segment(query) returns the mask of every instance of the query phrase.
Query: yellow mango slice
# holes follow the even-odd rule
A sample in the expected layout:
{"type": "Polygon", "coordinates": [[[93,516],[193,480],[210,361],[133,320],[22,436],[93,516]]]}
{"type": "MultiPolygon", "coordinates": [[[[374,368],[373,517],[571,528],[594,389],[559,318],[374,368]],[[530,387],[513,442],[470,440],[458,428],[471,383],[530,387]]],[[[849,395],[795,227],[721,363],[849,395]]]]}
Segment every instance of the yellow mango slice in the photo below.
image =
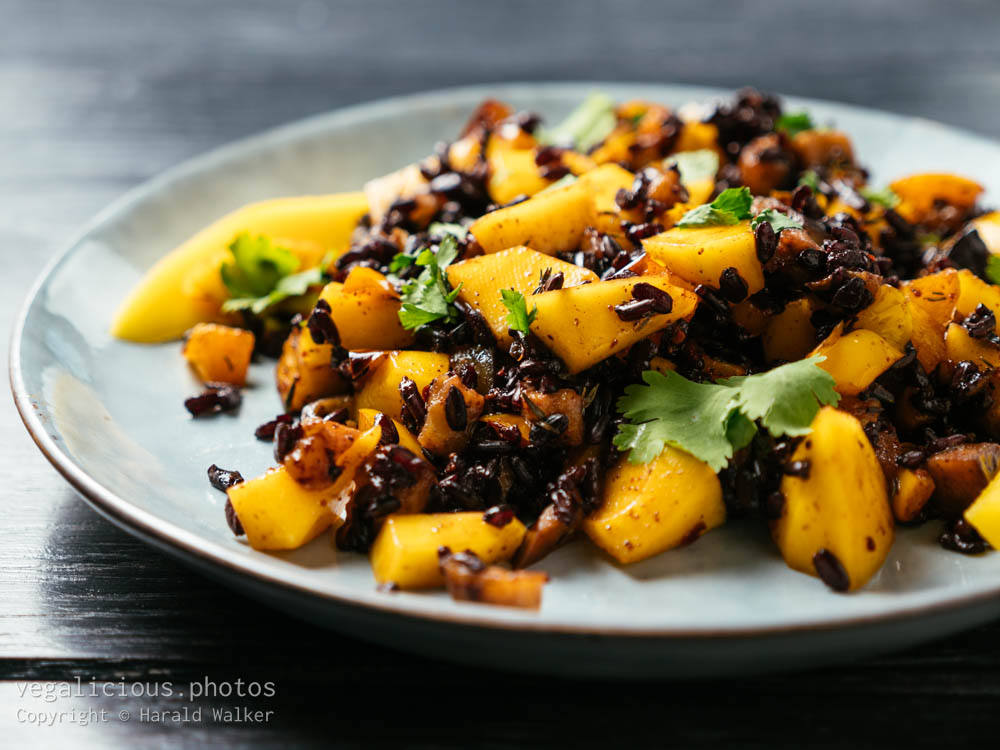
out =
{"type": "Polygon", "coordinates": [[[579,180],[571,185],[542,192],[525,201],[509,207],[499,209],[478,218],[469,229],[486,253],[493,253],[517,246],[528,246],[540,252],[550,254],[578,248],[589,219],[591,204],[589,194],[579,180]]]}
{"type": "Polygon", "coordinates": [[[594,544],[622,563],[637,562],[669,549],[695,541],[703,533],[722,524],[727,517],[719,479],[708,465],[684,451],[668,446],[657,458],[646,464],[633,464],[623,457],[611,468],[605,480],[602,505],[583,522],[583,529],[594,544]]]}
{"type": "Polygon", "coordinates": [[[944,337],[944,327],[934,320],[923,307],[910,303],[910,314],[913,322],[912,335],[912,342],[915,348],[918,361],[927,372],[932,372],[935,368],[946,356],[944,337]]]}
{"type": "Polygon", "coordinates": [[[735,268],[748,287],[748,294],[753,294],[764,288],[763,270],[756,254],[755,240],[748,220],[731,226],[718,226],[687,228],[673,228],[642,241],[643,247],[651,258],[665,266],[672,272],[694,284],[704,284],[718,290],[723,271],[730,267],[735,268]]]}
{"type": "Polygon", "coordinates": [[[348,350],[374,349],[385,350],[405,348],[413,342],[413,333],[404,329],[399,320],[398,313],[401,306],[399,295],[383,275],[373,269],[355,266],[349,273],[344,283],[332,282],[326,285],[319,296],[330,305],[332,318],[340,335],[341,345],[348,350]]]}
{"type": "Polygon", "coordinates": [[[843,395],[856,395],[869,386],[896,361],[904,354],[873,331],[861,329],[841,334],[842,327],[838,326],[810,355],[823,355],[827,359],[818,365],[831,374],[836,382],[835,389],[843,395]]]}
{"type": "MultiPolygon", "coordinates": [[[[391,419],[397,431],[399,437],[398,444],[413,453],[418,457],[422,457],[422,450],[420,445],[415,436],[401,422],[396,419],[391,419]]],[[[371,429],[375,423],[375,419],[380,412],[378,410],[367,408],[358,409],[357,417],[358,429],[364,431],[371,429]]]]}
{"type": "Polygon", "coordinates": [[[771,320],[762,337],[763,346],[766,358],[770,362],[779,360],[791,362],[805,357],[816,345],[816,331],[810,319],[815,310],[815,303],[809,298],[801,298],[787,304],[784,310],[771,320]]]}
{"type": "Polygon", "coordinates": [[[202,230],[153,265],[119,306],[111,324],[111,333],[118,338],[147,343],[160,342],[179,338],[196,323],[220,320],[220,306],[226,295],[217,270],[229,256],[228,246],[240,232],[269,236],[275,244],[297,252],[302,260],[302,268],[314,267],[326,251],[342,252],[347,249],[352,231],[368,206],[363,193],[354,193],[283,198],[248,205],[231,213],[202,230]]]}
{"type": "Polygon", "coordinates": [[[995,368],[1000,367],[1000,348],[986,341],[973,338],[963,326],[956,324],[950,324],[946,332],[945,339],[946,358],[954,362],[971,361],[980,369],[995,368]]]}
{"type": "Polygon", "coordinates": [[[979,304],[983,304],[993,311],[996,315],[1000,315],[1000,288],[984,281],[967,269],[963,269],[957,272],[959,292],[955,305],[955,312],[960,316],[965,317],[972,313],[979,304]]]}
{"type": "Polygon", "coordinates": [[[964,517],[994,549],[1000,549],[1000,474],[997,474],[964,513],[964,517]]]}
{"type": "Polygon", "coordinates": [[[411,378],[421,392],[437,377],[447,372],[449,368],[449,356],[441,353],[415,351],[391,351],[385,358],[365,380],[355,399],[356,409],[372,409],[383,412],[395,419],[401,419],[402,400],[399,390],[399,384],[403,377],[411,378]]]}
{"type": "Polygon", "coordinates": [[[259,550],[289,550],[299,548],[340,520],[327,504],[341,492],[342,488],[335,485],[319,490],[308,489],[294,480],[283,466],[270,470],[260,477],[237,484],[228,490],[228,496],[253,548],[259,550]]]}
{"type": "Polygon", "coordinates": [[[508,333],[507,316],[509,312],[502,302],[501,289],[515,289],[525,296],[529,312],[532,306],[533,300],[530,295],[538,285],[542,272],[549,268],[553,274],[560,273],[564,274],[564,287],[576,286],[588,281],[593,282],[599,281],[597,274],[590,270],[558,259],[526,247],[520,246],[492,254],[478,256],[447,267],[448,281],[454,289],[460,286],[459,298],[482,313],[501,348],[509,346],[511,339],[508,333]]]}
{"type": "Polygon", "coordinates": [[[855,327],[872,331],[878,334],[896,349],[903,350],[912,337],[913,329],[913,321],[908,299],[902,291],[889,285],[880,285],[873,303],[859,313],[855,321],[855,327]]]}
{"type": "Polygon", "coordinates": [[[784,501],[781,517],[771,523],[772,535],[789,567],[811,575],[817,575],[814,558],[821,550],[826,550],[834,556],[847,575],[849,589],[854,590],[864,585],[880,568],[889,552],[894,537],[894,523],[883,472],[859,421],[852,415],[824,406],[813,420],[811,433],[802,440],[792,457],[793,461],[808,462],[808,477],[784,476],[781,485],[784,501]]]}
{"type": "Polygon", "coordinates": [[[545,345],[565,363],[571,374],[579,372],[629,347],[636,342],[664,328],[673,322],[693,315],[698,302],[697,295],[673,285],[665,276],[644,276],[598,282],[543,293],[530,298],[530,304],[537,306],[538,313],[530,328],[545,345]],[[668,293],[674,302],[670,314],[655,315],[641,321],[622,321],[613,308],[632,299],[632,290],[637,283],[648,283],[668,293]]]}
{"type": "Polygon", "coordinates": [[[484,521],[482,512],[394,515],[386,520],[371,548],[370,560],[377,583],[394,583],[402,589],[434,588],[445,585],[438,566],[438,548],[449,547],[453,552],[470,550],[488,564],[510,559],[520,544],[526,531],[524,526],[517,518],[499,528],[484,521]]]}

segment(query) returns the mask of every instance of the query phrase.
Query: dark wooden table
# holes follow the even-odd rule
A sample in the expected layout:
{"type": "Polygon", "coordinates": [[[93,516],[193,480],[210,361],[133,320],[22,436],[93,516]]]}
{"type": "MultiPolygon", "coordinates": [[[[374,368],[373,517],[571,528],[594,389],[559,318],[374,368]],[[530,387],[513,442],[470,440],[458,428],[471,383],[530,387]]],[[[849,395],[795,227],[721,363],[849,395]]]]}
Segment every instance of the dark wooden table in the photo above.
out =
{"type": "MultiPolygon", "coordinates": [[[[178,161],[240,136],[341,105],[420,89],[487,81],[561,79],[675,81],[736,87],[748,83],[771,90],[854,102],[935,118],[1000,138],[1000,46],[994,6],[989,2],[845,0],[837,3],[764,3],[554,2],[262,2],[246,0],[0,0],[0,327],[8,329],[31,280],[78,225],[122,192],[178,161]]],[[[892,656],[799,675],[688,684],[593,683],[494,673],[416,658],[328,633],[260,607],[194,574],[103,521],[83,503],[36,451],[6,398],[0,420],[0,746],[293,745],[315,740],[335,745],[623,746],[628,745],[831,747],[853,744],[953,745],[994,729],[1000,698],[1000,624],[892,656]],[[274,696],[251,699],[212,697],[189,700],[189,681],[208,688],[237,680],[274,683],[274,696]],[[85,693],[93,681],[114,683],[113,696],[32,698],[30,690],[57,690],[78,677],[85,693]],[[235,705],[271,713],[258,723],[233,723],[211,711],[235,705]],[[187,710],[189,720],[141,721],[143,710],[187,710]],[[42,728],[27,723],[39,710],[64,713],[42,728]],[[81,727],[86,711],[108,713],[81,727]],[[130,695],[159,688],[159,697],[130,695]]]]}

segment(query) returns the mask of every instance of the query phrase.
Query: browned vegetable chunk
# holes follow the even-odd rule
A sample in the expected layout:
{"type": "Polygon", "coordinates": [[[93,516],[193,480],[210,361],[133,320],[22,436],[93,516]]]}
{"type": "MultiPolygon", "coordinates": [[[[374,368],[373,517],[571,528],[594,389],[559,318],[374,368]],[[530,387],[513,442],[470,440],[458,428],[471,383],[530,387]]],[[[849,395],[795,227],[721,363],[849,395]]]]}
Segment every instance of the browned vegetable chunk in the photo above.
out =
{"type": "Polygon", "coordinates": [[[938,510],[947,517],[957,517],[971,504],[987,485],[994,475],[1000,462],[1000,445],[993,443],[974,443],[951,447],[933,455],[927,461],[927,469],[936,486],[933,499],[938,510]]]}
{"type": "Polygon", "coordinates": [[[441,572],[449,594],[456,600],[469,601],[531,609],[540,608],[543,586],[549,580],[545,572],[520,570],[514,571],[495,565],[488,566],[472,551],[453,553],[446,546],[439,550],[441,572]]]}
{"type": "Polygon", "coordinates": [[[467,444],[472,427],[481,414],[485,403],[484,398],[472,388],[466,386],[458,375],[453,374],[437,378],[430,386],[426,403],[426,419],[418,436],[418,442],[427,450],[440,455],[461,451],[467,444]]]}
{"type": "Polygon", "coordinates": [[[243,387],[254,347],[255,339],[253,333],[240,329],[212,323],[199,323],[188,332],[183,349],[183,354],[198,376],[204,382],[222,382],[243,387]]]}

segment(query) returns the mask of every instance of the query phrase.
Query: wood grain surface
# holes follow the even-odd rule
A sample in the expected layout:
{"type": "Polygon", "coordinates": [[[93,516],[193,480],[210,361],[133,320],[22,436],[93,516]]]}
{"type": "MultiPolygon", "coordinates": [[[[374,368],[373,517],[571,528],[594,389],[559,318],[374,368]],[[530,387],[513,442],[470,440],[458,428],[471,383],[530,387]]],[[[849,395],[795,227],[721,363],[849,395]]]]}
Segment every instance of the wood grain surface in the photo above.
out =
{"type": "MultiPolygon", "coordinates": [[[[924,116],[1000,138],[1000,28],[993,3],[877,0],[665,3],[644,0],[540,2],[351,2],[228,0],[0,0],[0,327],[8,331],[30,283],[81,223],[127,189],[191,155],[271,126],[350,103],[429,88],[492,81],[570,79],[665,81],[737,87],[748,83],[772,91],[840,100],[924,116]]],[[[482,671],[408,656],[325,632],[259,606],[197,575],[111,526],[86,506],[36,451],[7,397],[0,406],[0,747],[256,746],[260,745],[553,747],[686,746],[729,747],[955,746],[993,731],[1000,698],[1000,626],[995,625],[899,654],[802,674],[727,681],[653,684],[570,681],[482,671]],[[171,696],[31,697],[30,690],[54,689],[77,678],[89,684],[175,686],[171,696]],[[207,684],[241,681],[273,682],[274,696],[243,699],[191,695],[188,683],[207,684]],[[236,722],[210,712],[234,706],[272,714],[263,722],[236,722]],[[142,710],[198,710],[199,720],[141,720],[142,710]],[[27,721],[46,711],[66,714],[43,727],[27,721]],[[108,718],[81,726],[81,714],[106,710],[108,718]]]]}

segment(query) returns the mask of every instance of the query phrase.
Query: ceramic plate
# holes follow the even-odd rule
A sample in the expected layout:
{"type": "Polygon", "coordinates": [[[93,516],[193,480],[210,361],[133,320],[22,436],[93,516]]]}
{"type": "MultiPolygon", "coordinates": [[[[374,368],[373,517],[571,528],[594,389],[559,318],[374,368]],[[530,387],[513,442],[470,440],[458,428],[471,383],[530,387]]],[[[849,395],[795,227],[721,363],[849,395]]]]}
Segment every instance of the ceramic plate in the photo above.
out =
{"type": "MultiPolygon", "coordinates": [[[[139,187],[102,213],[49,265],[28,299],[12,341],[11,378],[17,405],[28,428],[44,454],[98,511],[133,534],[267,604],[360,637],[407,650],[516,669],[623,676],[706,675],[777,669],[842,660],[910,644],[975,625],[1000,615],[1000,553],[968,558],[938,548],[936,524],[901,531],[883,570],[860,592],[846,597],[785,566],[764,530],[736,523],[710,533],[693,545],[629,567],[616,566],[585,542],[568,545],[541,565],[553,575],[538,613],[451,601],[445,594],[377,593],[368,562],[359,555],[336,553],[326,535],[293,554],[262,554],[232,536],[223,517],[224,496],[209,487],[204,471],[213,462],[252,477],[270,465],[270,450],[253,438],[253,428],[279,411],[271,361],[254,365],[240,414],[192,422],[181,403],[199,387],[174,344],[145,346],[113,341],[106,331],[116,304],[154,261],[202,226],[241,204],[270,197],[357,189],[364,181],[422,157],[437,140],[454,136],[479,100],[490,95],[557,120],[593,89],[605,90],[619,99],[641,97],[673,104],[707,100],[721,92],[697,88],[611,84],[546,84],[474,87],[386,100],[315,117],[214,151],[139,187]]],[[[923,170],[954,171],[984,181],[993,202],[1000,196],[1000,145],[932,122],[824,102],[788,99],[789,108],[807,107],[818,121],[847,129],[876,184],[896,175],[923,170]]]]}

